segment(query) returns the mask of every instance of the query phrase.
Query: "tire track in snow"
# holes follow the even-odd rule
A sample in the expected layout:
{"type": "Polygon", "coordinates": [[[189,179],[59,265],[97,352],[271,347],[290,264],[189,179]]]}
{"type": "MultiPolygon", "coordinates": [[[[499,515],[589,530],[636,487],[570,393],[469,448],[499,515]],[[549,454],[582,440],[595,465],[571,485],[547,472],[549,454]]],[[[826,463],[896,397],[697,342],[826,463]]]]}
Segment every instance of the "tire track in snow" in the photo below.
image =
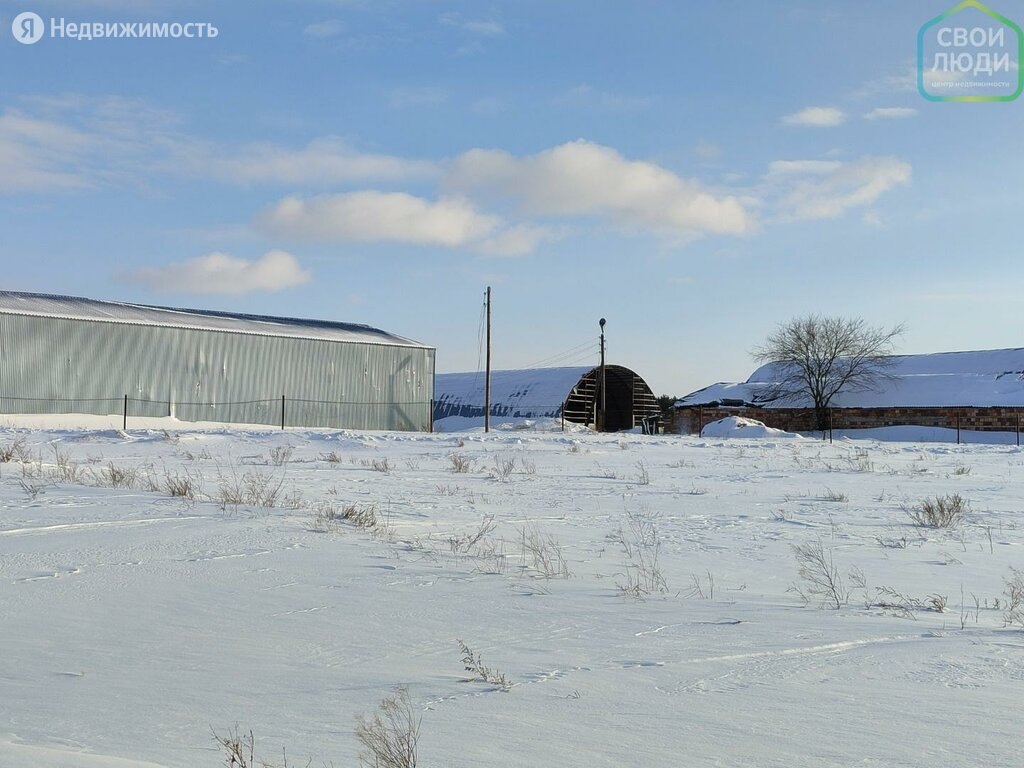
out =
{"type": "Polygon", "coordinates": [[[778,658],[782,657],[836,653],[871,645],[902,642],[935,638],[934,634],[928,633],[921,634],[890,636],[838,642],[811,646],[736,654],[731,654],[680,660],[672,664],[691,664],[754,660],[765,658],[778,658]]]}
{"type": "Polygon", "coordinates": [[[729,693],[765,684],[780,677],[781,672],[787,678],[799,673],[812,672],[826,667],[825,658],[872,646],[909,642],[936,637],[928,633],[921,634],[889,636],[836,642],[811,646],[702,657],[670,662],[674,665],[705,664],[726,664],[731,665],[720,674],[701,677],[695,680],[685,680],[672,687],[656,686],[657,690],[672,695],[683,693],[729,693]]]}
{"type": "Polygon", "coordinates": [[[44,580],[60,578],[66,576],[70,576],[78,574],[82,572],[81,566],[59,566],[53,569],[38,571],[30,575],[14,579],[14,583],[25,583],[44,580]]]}
{"type": "Polygon", "coordinates": [[[208,519],[204,516],[174,516],[176,517],[142,519],[138,520],[110,521],[99,521],[51,525],[0,530],[0,537],[7,536],[42,534],[54,532],[88,530],[109,527],[118,528],[137,527],[169,522],[174,522],[201,519],[208,519]]]}

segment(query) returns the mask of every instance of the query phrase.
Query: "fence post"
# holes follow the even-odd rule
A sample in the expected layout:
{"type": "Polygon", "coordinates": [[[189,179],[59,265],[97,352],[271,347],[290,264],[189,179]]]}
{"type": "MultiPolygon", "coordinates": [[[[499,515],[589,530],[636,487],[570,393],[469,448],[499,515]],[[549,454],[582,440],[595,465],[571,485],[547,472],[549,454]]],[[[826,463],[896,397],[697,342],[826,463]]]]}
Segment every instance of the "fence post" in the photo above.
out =
{"type": "Polygon", "coordinates": [[[284,430],[285,428],[285,395],[281,395],[281,429],[284,430]]]}
{"type": "Polygon", "coordinates": [[[698,437],[702,437],[703,421],[702,406],[698,406],[698,437]]]}
{"type": "Polygon", "coordinates": [[[829,408],[829,441],[831,445],[833,442],[833,412],[832,408],[829,408]]]}
{"type": "Polygon", "coordinates": [[[957,441],[958,446],[961,441],[960,431],[961,429],[961,425],[960,410],[958,409],[956,413],[956,419],[957,441]]]}
{"type": "Polygon", "coordinates": [[[1018,448],[1020,445],[1020,415],[1019,410],[1016,414],[1016,442],[1018,448]]]}
{"type": "Polygon", "coordinates": [[[434,431],[434,400],[432,397],[430,401],[429,428],[429,432],[431,435],[434,431]]]}
{"type": "Polygon", "coordinates": [[[128,395],[126,394],[124,395],[123,416],[123,431],[127,431],[127,422],[128,400],[128,395]]]}

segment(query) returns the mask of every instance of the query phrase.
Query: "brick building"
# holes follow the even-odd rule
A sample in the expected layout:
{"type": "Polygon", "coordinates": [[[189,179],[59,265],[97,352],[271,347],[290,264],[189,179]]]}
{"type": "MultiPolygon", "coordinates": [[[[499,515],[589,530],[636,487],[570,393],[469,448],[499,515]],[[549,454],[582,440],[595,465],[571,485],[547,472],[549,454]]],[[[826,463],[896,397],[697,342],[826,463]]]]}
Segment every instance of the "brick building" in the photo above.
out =
{"type": "MultiPolygon", "coordinates": [[[[840,393],[832,400],[832,429],[859,429],[905,425],[986,431],[1019,431],[1024,413],[1024,348],[896,356],[889,371],[890,377],[873,390],[840,393]]],[[[686,434],[698,434],[705,424],[729,416],[739,416],[758,420],[771,427],[794,432],[814,431],[814,413],[809,400],[770,401],[767,396],[778,377],[778,364],[769,363],[757,369],[744,383],[716,383],[677,400],[669,431],[686,434]]]]}

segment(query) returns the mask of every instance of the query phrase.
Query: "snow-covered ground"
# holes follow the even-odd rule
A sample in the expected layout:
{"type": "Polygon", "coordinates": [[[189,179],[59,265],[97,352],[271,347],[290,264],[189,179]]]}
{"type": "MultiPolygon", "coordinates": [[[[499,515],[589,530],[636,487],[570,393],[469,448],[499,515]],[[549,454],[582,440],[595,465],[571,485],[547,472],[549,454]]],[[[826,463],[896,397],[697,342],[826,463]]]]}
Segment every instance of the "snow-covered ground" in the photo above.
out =
{"type": "Polygon", "coordinates": [[[515,430],[432,435],[221,429],[167,431],[76,430],[52,426],[48,431],[0,427],[0,451],[22,440],[10,462],[0,464],[0,766],[63,768],[197,767],[224,764],[210,731],[253,730],[259,758],[292,764],[357,765],[355,719],[403,684],[421,718],[420,766],[1016,766],[1023,760],[1024,629],[1005,623],[1007,578],[1024,565],[1024,453],[1014,446],[760,439],[546,433],[515,430]],[[838,609],[803,603],[795,545],[812,552],[819,543],[849,596],[838,609]],[[963,524],[949,530],[915,527],[906,511],[926,498],[958,493],[971,504],[963,524]],[[459,639],[512,684],[506,692],[464,670],[459,639]],[[326,518],[350,506],[379,520],[374,530],[326,518]],[[260,489],[277,494],[273,508],[222,500],[260,489]],[[195,500],[168,495],[167,483],[196,492],[195,500]],[[116,478],[136,487],[98,487],[116,478]]]}

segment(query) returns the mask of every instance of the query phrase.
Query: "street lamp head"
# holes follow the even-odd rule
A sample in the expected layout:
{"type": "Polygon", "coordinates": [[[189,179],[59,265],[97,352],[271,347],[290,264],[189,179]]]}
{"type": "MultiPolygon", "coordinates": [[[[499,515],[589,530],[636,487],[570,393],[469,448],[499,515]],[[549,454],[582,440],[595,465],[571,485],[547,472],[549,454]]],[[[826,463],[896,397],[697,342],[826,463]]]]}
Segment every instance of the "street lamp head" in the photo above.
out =
{"type": "Polygon", "coordinates": [[[599,320],[599,324],[602,330],[603,330],[606,324],[606,321],[604,317],[599,320]]]}

